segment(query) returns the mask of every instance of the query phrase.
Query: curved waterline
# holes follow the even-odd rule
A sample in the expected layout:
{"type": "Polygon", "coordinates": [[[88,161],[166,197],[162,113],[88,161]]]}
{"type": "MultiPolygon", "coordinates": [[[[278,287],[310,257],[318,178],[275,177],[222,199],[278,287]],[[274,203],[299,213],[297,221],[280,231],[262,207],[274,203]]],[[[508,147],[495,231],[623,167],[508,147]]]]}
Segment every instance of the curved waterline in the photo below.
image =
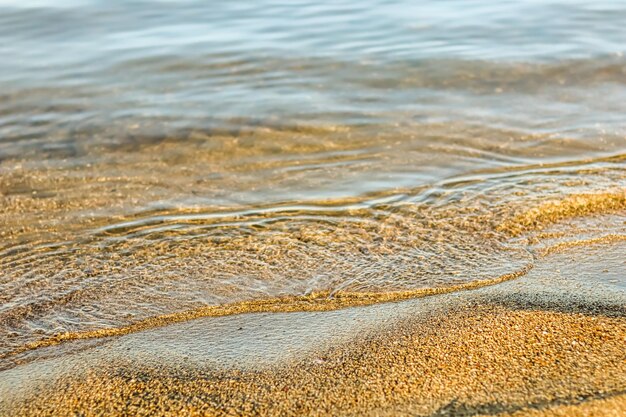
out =
{"type": "MultiPolygon", "coordinates": [[[[392,302],[427,296],[474,289],[496,284],[522,276],[533,267],[533,259],[537,256],[546,256],[552,253],[575,247],[626,240],[626,235],[614,234],[583,240],[576,240],[556,243],[544,248],[538,249],[534,255],[523,239],[516,244],[517,250],[525,251],[530,257],[530,261],[527,265],[521,264],[517,270],[498,275],[494,278],[477,276],[470,280],[446,286],[399,289],[389,291],[348,288],[337,286],[311,290],[307,295],[287,295],[218,303],[210,303],[186,311],[184,306],[177,312],[142,318],[130,324],[97,330],[72,331],[56,334],[26,343],[0,355],[0,359],[5,359],[20,353],[75,340],[113,337],[203,317],[216,317],[248,313],[310,311],[325,311],[357,306],[364,306],[377,303],[392,302]]],[[[515,237],[531,232],[543,230],[550,225],[561,221],[567,218],[620,212],[626,208],[626,193],[621,191],[614,192],[607,191],[599,194],[573,194],[564,198],[541,203],[522,212],[511,210],[497,228],[498,232],[515,237]]],[[[146,227],[145,222],[116,224],[113,228],[96,230],[101,234],[105,235],[120,233],[128,233],[128,228],[132,229],[146,227]]],[[[189,216],[185,216],[186,220],[205,220],[206,215],[196,213],[189,216]]],[[[170,222],[179,220],[176,216],[160,218],[170,222]]],[[[265,215],[276,216],[275,212],[271,211],[265,215]]],[[[359,203],[350,207],[361,208],[359,203]]]]}
{"type": "MultiPolygon", "coordinates": [[[[454,286],[387,292],[322,291],[300,296],[279,297],[207,306],[189,310],[147,318],[126,326],[88,331],[62,333],[26,344],[0,356],[0,359],[6,359],[22,353],[77,340],[99,339],[120,336],[206,317],[221,317],[241,314],[260,313],[309,312],[332,311],[352,307],[359,307],[383,303],[397,302],[424,297],[477,289],[498,284],[525,276],[535,265],[531,262],[519,270],[490,279],[478,280],[454,286]]],[[[626,235],[612,234],[600,237],[557,243],[539,250],[537,256],[543,257],[577,247],[626,241],[626,235]]]]}
{"type": "Polygon", "coordinates": [[[598,244],[606,244],[619,242],[626,241],[626,235],[614,234],[610,234],[608,235],[589,239],[560,242],[542,249],[540,252],[541,256],[543,257],[559,252],[578,247],[595,245],[598,244]]]}
{"type": "Polygon", "coordinates": [[[498,231],[505,232],[517,237],[528,230],[541,230],[547,226],[568,218],[591,215],[600,213],[605,214],[626,210],[626,189],[621,192],[590,194],[576,194],[570,195],[563,199],[546,202],[528,210],[505,221],[498,227],[498,231]]]}
{"type": "Polygon", "coordinates": [[[533,267],[532,262],[519,270],[493,279],[480,280],[454,286],[379,293],[373,292],[323,291],[301,296],[292,296],[240,302],[221,305],[206,306],[191,310],[157,316],[136,322],[127,326],[89,331],[60,333],[54,336],[26,344],[0,356],[2,360],[21,353],[76,340],[95,339],[119,336],[205,317],[218,317],[251,313],[270,313],[328,311],[352,307],[364,306],[381,303],[401,301],[429,296],[476,289],[515,279],[527,274],[533,267]]]}

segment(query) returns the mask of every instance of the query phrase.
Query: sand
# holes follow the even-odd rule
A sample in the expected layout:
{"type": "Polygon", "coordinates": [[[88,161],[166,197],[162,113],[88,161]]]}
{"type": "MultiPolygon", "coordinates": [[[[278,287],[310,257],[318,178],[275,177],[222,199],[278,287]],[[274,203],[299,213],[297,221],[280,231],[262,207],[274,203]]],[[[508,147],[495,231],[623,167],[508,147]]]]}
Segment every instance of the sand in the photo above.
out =
{"type": "Polygon", "coordinates": [[[624,355],[625,319],[549,312],[516,311],[494,306],[476,306],[423,322],[418,326],[406,325],[381,334],[376,338],[333,350],[324,355],[282,368],[254,372],[228,371],[218,372],[148,367],[139,369],[132,363],[119,362],[91,372],[86,378],[58,386],[56,390],[19,407],[15,414],[30,415],[116,414],[149,415],[344,415],[359,414],[382,415],[487,415],[528,411],[550,413],[569,408],[601,412],[624,410],[625,404],[626,364],[624,355]]]}
{"type": "Polygon", "coordinates": [[[48,359],[24,360],[24,364],[0,373],[0,406],[5,415],[346,415],[432,415],[626,415],[626,292],[623,287],[625,242],[587,247],[568,247],[567,251],[551,253],[526,276],[486,288],[407,301],[348,308],[329,312],[259,313],[220,317],[207,317],[102,340],[99,346],[82,346],[55,357],[54,349],[71,349],[71,343],[47,347],[53,350],[48,359]]]}

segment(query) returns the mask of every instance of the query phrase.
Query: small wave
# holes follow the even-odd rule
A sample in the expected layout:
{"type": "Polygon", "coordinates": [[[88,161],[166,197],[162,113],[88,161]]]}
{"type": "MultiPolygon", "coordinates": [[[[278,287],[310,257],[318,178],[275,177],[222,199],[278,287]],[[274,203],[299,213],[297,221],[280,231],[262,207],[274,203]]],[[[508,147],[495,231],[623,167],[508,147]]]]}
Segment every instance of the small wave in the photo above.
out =
{"type": "Polygon", "coordinates": [[[111,337],[123,335],[191,320],[203,317],[216,317],[240,314],[269,312],[273,313],[282,312],[326,311],[385,302],[395,302],[415,298],[474,289],[507,281],[524,275],[533,267],[529,264],[520,270],[491,279],[474,281],[466,284],[437,288],[430,288],[405,291],[373,293],[338,291],[332,292],[326,291],[313,293],[306,296],[297,296],[266,299],[213,306],[207,306],[182,312],[152,317],[123,327],[102,329],[91,331],[61,333],[52,337],[32,342],[1,355],[0,359],[5,359],[27,351],[55,345],[68,341],[111,337]]]}
{"type": "MultiPolygon", "coordinates": [[[[239,314],[262,313],[328,311],[352,307],[365,306],[378,303],[397,302],[417,298],[477,289],[501,283],[524,276],[534,267],[533,262],[518,270],[492,279],[477,280],[465,284],[436,288],[428,288],[404,291],[377,292],[322,291],[303,296],[292,296],[249,301],[227,304],[201,307],[191,310],[151,317],[125,326],[88,331],[59,333],[51,337],[31,342],[0,355],[0,361],[26,352],[77,340],[95,339],[122,336],[128,334],[188,321],[204,317],[219,317],[239,314]]],[[[557,252],[565,251],[572,248],[626,241],[626,235],[612,234],[597,238],[563,242],[546,247],[540,252],[540,256],[545,257],[557,252]]]]}
{"type": "Polygon", "coordinates": [[[517,215],[511,219],[504,222],[497,228],[500,230],[515,235],[519,235],[526,231],[540,229],[564,219],[579,216],[583,216],[600,213],[611,213],[626,210],[626,189],[622,192],[614,193],[590,194],[581,194],[568,196],[567,198],[543,203],[517,215]]]}

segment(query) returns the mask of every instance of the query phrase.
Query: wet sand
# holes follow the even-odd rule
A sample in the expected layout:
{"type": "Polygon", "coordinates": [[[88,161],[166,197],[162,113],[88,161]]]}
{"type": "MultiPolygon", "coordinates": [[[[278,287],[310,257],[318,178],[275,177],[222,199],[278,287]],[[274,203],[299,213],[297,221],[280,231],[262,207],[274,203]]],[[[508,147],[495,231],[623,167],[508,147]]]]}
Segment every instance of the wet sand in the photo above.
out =
{"type": "Polygon", "coordinates": [[[626,24],[626,2],[545,1],[465,1],[461,16],[455,3],[374,0],[333,2],[260,0],[252,2],[56,0],[0,0],[0,287],[0,416],[153,415],[564,415],[625,415],[626,227],[626,24]]]}
{"type": "Polygon", "coordinates": [[[85,377],[62,384],[49,394],[39,395],[31,402],[21,405],[17,414],[28,415],[118,414],[145,415],[163,414],[252,415],[346,415],[357,414],[386,415],[466,415],[512,413],[527,409],[538,411],[580,406],[600,412],[623,409],[626,368],[623,347],[626,325],[623,319],[545,312],[513,311],[498,307],[478,307],[474,310],[457,311],[445,317],[432,318],[418,326],[407,326],[383,333],[379,339],[362,341],[284,368],[253,372],[229,371],[197,371],[177,368],[137,367],[131,362],[120,362],[93,370],[85,377]]]}
{"type": "Polygon", "coordinates": [[[49,357],[30,361],[0,373],[0,404],[6,415],[516,415],[622,415],[626,404],[626,293],[623,286],[625,267],[623,256],[626,244],[618,243],[569,248],[549,254],[525,277],[477,290],[326,312],[262,313],[203,318],[98,341],[77,341],[50,347],[49,357]]]}

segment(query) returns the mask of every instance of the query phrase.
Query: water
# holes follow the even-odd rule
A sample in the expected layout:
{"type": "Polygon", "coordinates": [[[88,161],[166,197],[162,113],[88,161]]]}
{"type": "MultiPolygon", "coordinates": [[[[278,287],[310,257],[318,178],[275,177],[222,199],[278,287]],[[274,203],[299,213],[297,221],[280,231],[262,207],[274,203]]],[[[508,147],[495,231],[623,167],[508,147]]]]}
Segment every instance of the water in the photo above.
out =
{"type": "Polygon", "coordinates": [[[538,1],[295,1],[213,2],[191,1],[0,1],[0,356],[0,361],[13,361],[12,352],[55,335],[117,328],[162,315],[253,300],[315,294],[383,294],[486,282],[531,266],[543,246],[624,235],[626,202],[626,57],[626,2],[538,1]]]}

